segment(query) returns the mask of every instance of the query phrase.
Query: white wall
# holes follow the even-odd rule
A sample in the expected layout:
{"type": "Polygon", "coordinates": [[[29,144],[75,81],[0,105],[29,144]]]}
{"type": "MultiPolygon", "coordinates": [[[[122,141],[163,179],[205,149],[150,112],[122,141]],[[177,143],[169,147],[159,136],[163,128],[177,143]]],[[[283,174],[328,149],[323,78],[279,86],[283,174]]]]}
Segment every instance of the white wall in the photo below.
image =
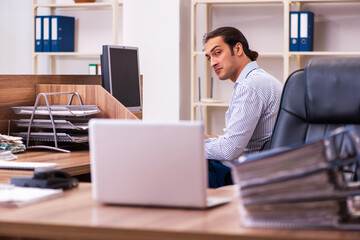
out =
{"type": "MultiPolygon", "coordinates": [[[[139,47],[140,64],[140,68],[144,78],[143,81],[144,92],[143,103],[143,119],[163,119],[176,120],[180,119],[181,111],[180,107],[181,103],[180,90],[181,82],[188,82],[188,87],[190,82],[190,74],[185,74],[190,72],[190,60],[186,63],[181,61],[181,56],[190,55],[189,40],[190,28],[189,21],[182,21],[180,18],[190,16],[182,13],[189,6],[190,0],[177,0],[124,0],[124,6],[123,27],[123,40],[125,45],[131,45],[139,47]],[[186,23],[188,27],[184,26],[186,23]]],[[[189,96],[189,90],[183,94],[189,96]]],[[[187,106],[187,113],[191,109],[187,106]]]]}
{"type": "Polygon", "coordinates": [[[26,0],[1,0],[0,3],[0,74],[32,74],[32,21],[32,1],[26,0]]]}

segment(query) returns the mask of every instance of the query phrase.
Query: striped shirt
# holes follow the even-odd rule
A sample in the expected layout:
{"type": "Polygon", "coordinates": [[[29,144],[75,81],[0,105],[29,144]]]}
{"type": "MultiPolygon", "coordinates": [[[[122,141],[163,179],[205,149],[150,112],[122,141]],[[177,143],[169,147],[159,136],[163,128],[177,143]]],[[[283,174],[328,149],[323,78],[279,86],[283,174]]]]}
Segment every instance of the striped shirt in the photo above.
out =
{"type": "Polygon", "coordinates": [[[254,61],[247,64],[239,76],[234,86],[232,98],[228,109],[225,115],[225,124],[224,135],[214,138],[205,139],[206,158],[211,159],[219,160],[225,165],[229,166],[229,161],[237,160],[242,154],[247,154],[261,150],[263,144],[270,139],[279,108],[282,89],[282,84],[275,78],[259,67],[257,63],[254,61]]]}

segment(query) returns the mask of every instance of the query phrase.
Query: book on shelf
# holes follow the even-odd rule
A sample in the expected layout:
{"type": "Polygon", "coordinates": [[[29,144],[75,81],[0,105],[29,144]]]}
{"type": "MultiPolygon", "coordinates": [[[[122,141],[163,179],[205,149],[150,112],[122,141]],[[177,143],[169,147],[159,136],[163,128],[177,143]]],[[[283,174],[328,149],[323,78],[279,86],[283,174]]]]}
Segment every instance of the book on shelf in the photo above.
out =
{"type": "Polygon", "coordinates": [[[91,75],[101,75],[101,64],[98,64],[90,63],[88,67],[88,74],[91,75]]]}
{"type": "Polygon", "coordinates": [[[70,16],[53,15],[49,15],[43,16],[37,15],[39,16],[35,16],[35,52],[74,52],[75,21],[75,18],[70,16]]]}
{"type": "Polygon", "coordinates": [[[91,75],[97,75],[97,64],[89,64],[88,69],[88,74],[91,75]]]}
{"type": "Polygon", "coordinates": [[[289,43],[290,41],[289,50],[292,51],[313,51],[314,31],[314,13],[310,11],[290,11],[290,17],[289,21],[290,25],[289,34],[289,43]]]}
{"type": "Polygon", "coordinates": [[[352,176],[356,173],[360,155],[359,137],[353,127],[339,129],[321,139],[305,144],[276,149],[242,158],[239,163],[232,166],[232,176],[238,188],[238,194],[241,200],[240,213],[244,226],[261,227],[301,227],[339,227],[360,229],[360,218],[350,206],[356,196],[360,196],[360,182],[352,182],[352,176]]]}

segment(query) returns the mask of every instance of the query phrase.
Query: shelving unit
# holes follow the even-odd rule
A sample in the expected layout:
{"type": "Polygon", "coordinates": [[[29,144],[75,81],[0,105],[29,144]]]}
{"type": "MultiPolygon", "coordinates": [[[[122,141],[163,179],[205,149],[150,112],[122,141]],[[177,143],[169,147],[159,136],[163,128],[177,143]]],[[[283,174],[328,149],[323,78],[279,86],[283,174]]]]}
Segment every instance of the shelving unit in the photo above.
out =
{"type": "MultiPolygon", "coordinates": [[[[119,25],[118,21],[119,17],[119,7],[122,7],[122,3],[121,0],[110,0],[113,2],[105,2],[83,3],[58,3],[54,0],[48,0],[49,3],[45,4],[41,3],[37,0],[33,0],[33,22],[36,15],[38,15],[38,8],[49,8],[51,12],[50,14],[54,16],[56,9],[83,9],[87,10],[94,9],[100,9],[107,8],[111,9],[112,17],[112,44],[116,45],[119,44],[119,25]]],[[[66,56],[81,57],[93,57],[100,56],[101,52],[81,52],[77,51],[73,52],[35,52],[35,49],[33,47],[33,73],[36,74],[38,73],[38,56],[49,56],[51,60],[51,75],[56,73],[55,61],[56,63],[56,57],[66,56]]],[[[32,46],[35,46],[35,41],[33,35],[33,42],[32,46]]],[[[32,32],[35,34],[35,27],[32,32]]]]}
{"type": "MultiPolygon", "coordinates": [[[[290,63],[293,60],[295,63],[295,70],[298,69],[303,68],[305,63],[302,62],[303,57],[309,56],[310,57],[353,57],[360,56],[360,48],[356,51],[317,51],[315,46],[314,51],[308,52],[288,52],[290,63]]],[[[292,1],[294,0],[289,0],[290,9],[298,11],[304,10],[303,8],[308,4],[327,4],[331,6],[331,4],[342,4],[342,8],[348,3],[353,3],[360,4],[360,0],[300,0],[292,1]]],[[[315,11],[315,20],[317,16],[315,11]]],[[[359,22],[358,24],[354,24],[354,26],[358,26],[359,22]]],[[[315,34],[317,30],[315,27],[315,34]]],[[[291,73],[289,68],[289,74],[291,73]]]]}
{"type": "MultiPolygon", "coordinates": [[[[289,69],[288,52],[289,38],[284,36],[288,36],[289,28],[289,20],[287,19],[289,10],[289,4],[287,4],[287,0],[192,0],[191,9],[191,83],[191,120],[197,120],[196,114],[197,110],[201,111],[206,128],[207,133],[211,134],[209,119],[209,108],[219,107],[222,108],[230,106],[228,102],[212,103],[200,101],[198,94],[199,89],[198,85],[197,70],[198,67],[196,58],[199,56],[204,56],[204,52],[197,49],[197,41],[202,40],[195,34],[198,34],[197,27],[197,6],[201,4],[205,6],[205,10],[206,14],[205,18],[206,24],[206,28],[204,33],[210,31],[210,25],[211,15],[210,13],[211,7],[218,5],[231,5],[235,4],[240,5],[257,5],[261,6],[266,5],[272,5],[281,6],[282,10],[284,26],[283,29],[283,41],[284,45],[280,51],[257,51],[262,58],[277,58],[282,59],[282,64],[284,69],[289,69]]],[[[205,90],[204,98],[209,98],[211,86],[210,80],[211,72],[210,67],[208,63],[206,63],[205,78],[205,84],[202,84],[205,90]]],[[[204,18],[201,19],[203,22],[204,18]]]]}
{"type": "MultiPolygon", "coordinates": [[[[199,66],[197,59],[198,56],[204,56],[204,52],[199,50],[197,46],[201,40],[199,37],[197,18],[198,18],[197,11],[200,4],[205,8],[205,16],[200,19],[206,22],[205,32],[209,32],[211,25],[211,11],[212,7],[217,6],[235,5],[240,6],[250,5],[256,8],[262,8],[265,6],[281,6],[283,16],[277,16],[283,19],[283,24],[281,29],[283,42],[282,50],[278,51],[260,51],[253,49],[259,53],[259,59],[281,59],[282,63],[282,72],[283,78],[278,79],[284,83],[289,75],[295,70],[304,67],[304,58],[323,57],[341,57],[339,56],[349,57],[360,56],[360,48],[356,51],[334,51],[332,48],[327,51],[318,51],[314,46],[314,51],[308,52],[289,52],[289,13],[293,10],[304,10],[308,4],[328,4],[339,3],[343,4],[350,3],[360,4],[360,0],[282,0],[192,0],[191,7],[191,105],[191,120],[198,120],[200,115],[206,126],[206,132],[212,135],[209,118],[209,111],[217,107],[223,108],[229,106],[228,102],[215,103],[200,101],[199,96],[199,88],[203,90],[206,94],[201,94],[206,98],[210,98],[211,84],[211,70],[208,63],[204,66],[199,66]],[[197,70],[202,67],[205,68],[204,84],[202,83],[200,88],[197,70]]],[[[354,23],[353,29],[358,29],[358,24],[354,23]]],[[[317,17],[315,10],[315,22],[317,17]]],[[[219,81],[215,77],[213,81],[219,81]]],[[[317,30],[315,26],[315,35],[317,30]]],[[[251,40],[248,39],[251,46],[251,40]]],[[[239,14],[239,18],[243,17],[239,14]]]]}

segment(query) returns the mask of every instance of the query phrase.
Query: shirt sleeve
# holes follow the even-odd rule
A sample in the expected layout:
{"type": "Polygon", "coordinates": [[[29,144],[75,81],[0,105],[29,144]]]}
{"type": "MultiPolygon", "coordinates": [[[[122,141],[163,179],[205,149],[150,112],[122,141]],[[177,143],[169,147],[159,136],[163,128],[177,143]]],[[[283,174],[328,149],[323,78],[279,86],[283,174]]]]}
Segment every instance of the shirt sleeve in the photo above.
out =
{"type": "Polygon", "coordinates": [[[235,89],[232,99],[232,103],[230,105],[227,114],[230,114],[227,118],[226,127],[223,135],[218,138],[210,138],[205,140],[205,145],[206,157],[209,159],[223,160],[232,161],[237,159],[243,152],[249,142],[261,116],[263,103],[261,99],[255,90],[248,86],[240,86],[235,89]]]}

